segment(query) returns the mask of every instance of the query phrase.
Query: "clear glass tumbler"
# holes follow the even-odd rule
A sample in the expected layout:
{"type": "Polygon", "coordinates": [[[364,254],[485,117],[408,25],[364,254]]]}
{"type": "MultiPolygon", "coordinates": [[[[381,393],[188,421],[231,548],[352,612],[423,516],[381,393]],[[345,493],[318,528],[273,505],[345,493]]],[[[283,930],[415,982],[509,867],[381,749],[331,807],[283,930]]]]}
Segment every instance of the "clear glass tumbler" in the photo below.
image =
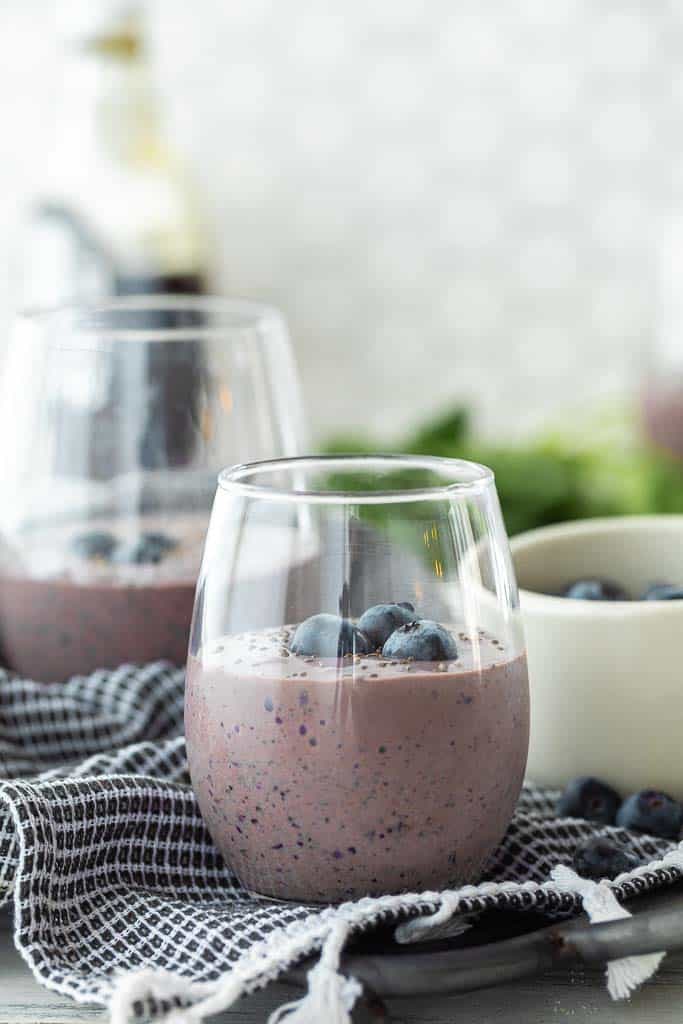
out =
{"type": "Polygon", "coordinates": [[[249,303],[177,295],[129,297],[97,305],[19,316],[0,380],[0,433],[3,439],[3,498],[0,504],[0,660],[25,676],[50,681],[126,662],[140,663],[162,658],[185,663],[194,592],[217,473],[224,464],[300,453],[304,429],[298,381],[284,320],[276,311],[249,303]]]}
{"type": "Polygon", "coordinates": [[[529,721],[527,666],[514,577],[492,472],[474,463],[424,457],[355,456],[280,460],[236,467],[221,473],[199,578],[191,638],[186,693],[186,731],[190,771],[203,816],[220,850],[247,889],[269,897],[317,902],[335,902],[364,895],[439,888],[474,881],[506,829],[519,794],[527,756],[529,721]]]}

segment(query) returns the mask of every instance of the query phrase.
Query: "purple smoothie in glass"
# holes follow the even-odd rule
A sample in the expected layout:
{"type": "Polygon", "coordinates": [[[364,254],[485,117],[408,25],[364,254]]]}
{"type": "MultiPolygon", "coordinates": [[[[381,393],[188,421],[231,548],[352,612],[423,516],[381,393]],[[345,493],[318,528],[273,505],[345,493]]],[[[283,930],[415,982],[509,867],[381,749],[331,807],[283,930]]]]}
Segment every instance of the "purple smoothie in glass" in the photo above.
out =
{"type": "Polygon", "coordinates": [[[43,681],[59,681],[100,668],[113,668],[124,663],[141,664],[163,658],[181,666],[186,659],[195,588],[207,519],[197,516],[90,521],[86,527],[66,526],[30,532],[6,550],[0,562],[0,657],[6,666],[27,677],[43,681]],[[126,561],[126,552],[134,549],[142,533],[160,534],[167,538],[169,546],[155,562],[126,561]],[[84,556],[74,542],[85,533],[112,536],[123,557],[84,556]]]}
{"type": "Polygon", "coordinates": [[[649,439],[657,446],[678,458],[683,460],[683,380],[680,376],[673,374],[669,380],[647,380],[641,392],[641,412],[644,428],[649,439]]]}
{"type": "Polygon", "coordinates": [[[317,902],[336,902],[372,894],[441,888],[474,881],[509,823],[522,783],[528,744],[529,706],[526,655],[507,652],[504,645],[483,630],[472,636],[453,627],[459,657],[447,662],[388,661],[379,654],[330,659],[290,654],[291,628],[227,636],[189,659],[186,694],[186,730],[191,778],[205,822],[226,860],[246,887],[270,897],[317,902]]]}

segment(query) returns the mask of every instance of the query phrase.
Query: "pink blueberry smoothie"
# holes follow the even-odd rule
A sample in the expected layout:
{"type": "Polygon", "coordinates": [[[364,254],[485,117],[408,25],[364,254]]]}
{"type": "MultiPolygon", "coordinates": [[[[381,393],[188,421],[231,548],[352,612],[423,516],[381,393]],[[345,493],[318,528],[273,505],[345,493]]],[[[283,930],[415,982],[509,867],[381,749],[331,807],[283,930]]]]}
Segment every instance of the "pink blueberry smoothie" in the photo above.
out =
{"type": "Polygon", "coordinates": [[[185,662],[195,589],[206,524],[205,516],[188,517],[90,522],[86,527],[62,527],[32,532],[6,548],[0,563],[0,661],[24,676],[43,681],[59,681],[100,668],[165,659],[181,666],[185,662]]]}
{"type": "Polygon", "coordinates": [[[385,658],[379,653],[330,658],[292,654],[292,629],[286,628],[227,636],[189,659],[186,693],[186,730],[191,778],[207,826],[229,865],[248,889],[275,898],[316,902],[336,902],[372,894],[434,889],[475,881],[509,823],[522,783],[528,746],[529,708],[526,658],[482,630],[473,634],[451,627],[458,654],[446,662],[385,658]]]}
{"type": "Polygon", "coordinates": [[[648,381],[641,394],[641,410],[643,422],[647,436],[655,445],[681,459],[683,458],[683,381],[674,375],[669,381],[648,381]]]}

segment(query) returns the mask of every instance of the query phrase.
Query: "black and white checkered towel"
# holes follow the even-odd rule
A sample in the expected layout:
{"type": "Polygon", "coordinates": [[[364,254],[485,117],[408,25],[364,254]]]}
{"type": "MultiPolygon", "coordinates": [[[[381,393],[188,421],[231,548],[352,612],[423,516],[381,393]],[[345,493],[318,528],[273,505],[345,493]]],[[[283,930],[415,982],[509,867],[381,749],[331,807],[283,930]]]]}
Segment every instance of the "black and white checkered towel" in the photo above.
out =
{"type": "MultiPolygon", "coordinates": [[[[242,994],[265,985],[301,958],[322,949],[320,960],[309,976],[309,993],[297,1004],[284,1009],[292,1024],[323,1020],[346,1021],[360,986],[338,974],[339,955],[350,933],[395,921],[400,942],[441,935],[464,915],[491,908],[534,908],[545,914],[572,913],[584,908],[595,921],[628,915],[618,902],[683,878],[683,849],[676,844],[606,828],[648,863],[609,885],[586,882],[559,864],[570,864],[575,846],[595,830],[588,822],[553,818],[554,794],[527,785],[507,834],[493,858],[482,884],[443,893],[407,894],[359,901],[325,909],[253,899],[240,885],[211,843],[189,784],[182,731],[183,672],[161,662],[142,668],[127,666],[54,686],[25,681],[0,671],[0,902],[13,901],[18,949],[42,983],[79,1001],[110,1006],[114,1024],[148,1013],[194,1023],[231,1005],[242,994]]],[[[607,982],[614,996],[622,996],[656,969],[660,955],[623,960],[610,965],[607,982]]]]}

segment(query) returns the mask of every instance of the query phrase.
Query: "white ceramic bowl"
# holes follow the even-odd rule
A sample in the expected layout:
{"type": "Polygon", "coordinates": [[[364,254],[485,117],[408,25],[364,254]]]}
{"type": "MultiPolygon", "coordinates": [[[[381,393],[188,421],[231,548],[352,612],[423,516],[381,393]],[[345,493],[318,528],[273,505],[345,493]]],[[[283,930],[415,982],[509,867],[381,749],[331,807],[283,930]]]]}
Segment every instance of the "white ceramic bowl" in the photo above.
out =
{"type": "Polygon", "coordinates": [[[587,520],[543,528],[517,536],[511,542],[528,649],[531,693],[531,739],[527,773],[530,779],[548,785],[562,785],[572,776],[592,774],[616,786],[623,793],[653,786],[683,799],[683,600],[665,601],[601,602],[572,600],[550,595],[567,582],[586,577],[612,578],[633,594],[641,594],[651,582],[683,583],[683,516],[650,516],[587,520]]]}

